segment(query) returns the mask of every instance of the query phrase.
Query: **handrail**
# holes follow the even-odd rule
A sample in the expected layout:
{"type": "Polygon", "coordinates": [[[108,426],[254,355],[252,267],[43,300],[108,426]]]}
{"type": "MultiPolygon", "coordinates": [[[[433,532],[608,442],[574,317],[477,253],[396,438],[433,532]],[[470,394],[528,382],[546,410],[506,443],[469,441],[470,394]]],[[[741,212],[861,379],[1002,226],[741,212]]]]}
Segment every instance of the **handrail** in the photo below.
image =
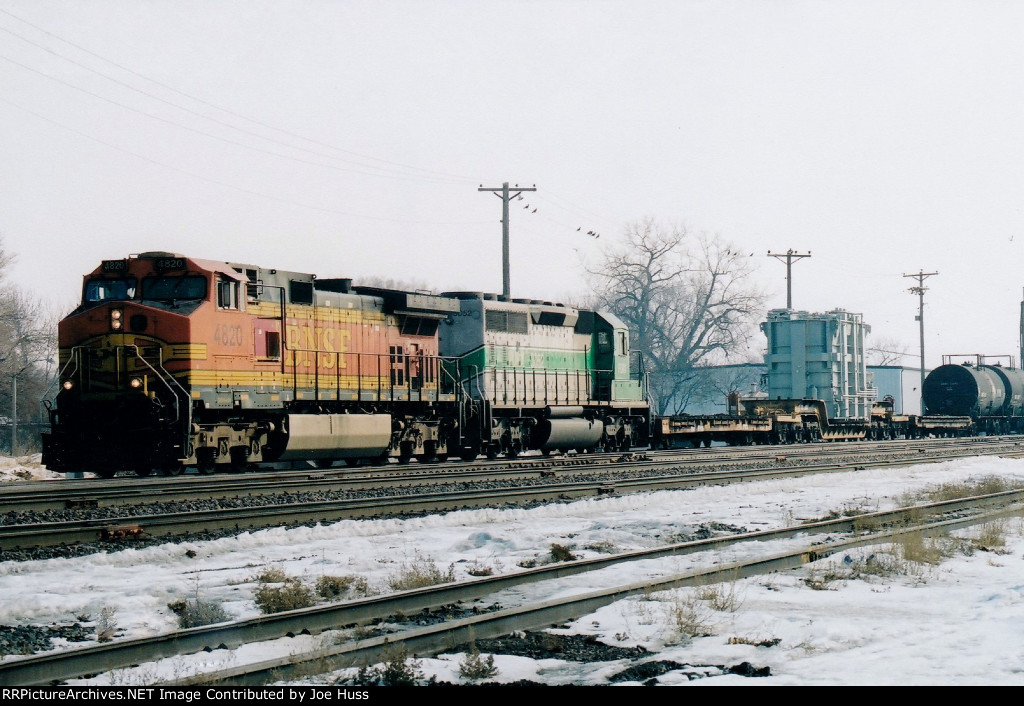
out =
{"type": "Polygon", "coordinates": [[[596,392],[593,385],[599,390],[604,381],[608,381],[610,394],[614,376],[614,370],[583,369],[579,368],[552,369],[529,367],[503,366],[482,367],[474,365],[464,367],[463,382],[469,384],[471,393],[474,385],[479,397],[498,405],[498,387],[500,381],[503,395],[502,404],[562,404],[571,403],[601,404],[612,400],[594,399],[596,392]],[[485,390],[483,386],[489,382],[490,390],[485,390]],[[521,383],[523,398],[519,397],[521,383]],[[532,397],[528,394],[532,388],[532,397]],[[549,389],[553,384],[554,390],[549,389]]]}
{"type": "MultiPolygon", "coordinates": [[[[176,378],[165,369],[160,360],[160,368],[165,375],[163,375],[139,352],[139,346],[134,344],[122,346],[126,349],[134,349],[136,357],[144,363],[165,386],[174,400],[175,414],[175,422],[181,419],[181,411],[177,394],[167,379],[169,379],[180,391],[184,399],[188,400],[189,394],[176,378]]],[[[162,349],[160,349],[161,353],[160,357],[162,360],[162,349]]]]}
{"type": "Polygon", "coordinates": [[[293,394],[298,392],[298,375],[312,376],[316,400],[320,401],[321,381],[321,356],[335,356],[333,383],[338,392],[341,388],[341,363],[344,358],[355,359],[355,370],[345,374],[357,377],[357,397],[362,398],[364,377],[377,378],[376,391],[379,399],[385,388],[393,397],[395,390],[424,390],[430,385],[435,386],[438,394],[443,393],[444,380],[448,380],[453,394],[459,388],[461,381],[452,375],[442,363],[446,361],[456,361],[460,359],[443,356],[402,353],[381,353],[328,351],[317,348],[288,348],[292,354],[291,369],[293,394]],[[298,372],[298,355],[304,353],[313,355],[313,369],[303,373],[298,372]],[[363,358],[376,360],[376,370],[364,372],[363,358]],[[420,363],[419,375],[411,376],[411,365],[420,363]],[[403,372],[403,383],[396,382],[395,372],[403,372]],[[419,386],[413,387],[414,378],[419,386]],[[386,376],[387,384],[382,381],[386,376]]]}
{"type": "Polygon", "coordinates": [[[76,346],[71,349],[68,361],[65,363],[64,367],[59,370],[53,380],[43,393],[40,398],[41,403],[46,400],[54,386],[58,384],[65,375],[65,370],[74,362],[79,362],[80,355],[80,351],[85,346],[76,346]]]}

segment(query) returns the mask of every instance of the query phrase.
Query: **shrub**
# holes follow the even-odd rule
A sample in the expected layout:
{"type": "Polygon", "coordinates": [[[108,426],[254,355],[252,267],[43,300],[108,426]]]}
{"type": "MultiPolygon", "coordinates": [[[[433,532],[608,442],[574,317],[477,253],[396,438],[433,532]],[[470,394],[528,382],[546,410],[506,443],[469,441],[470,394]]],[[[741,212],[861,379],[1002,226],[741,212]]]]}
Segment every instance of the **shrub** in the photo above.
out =
{"type": "Polygon", "coordinates": [[[781,643],[781,638],[764,638],[740,636],[729,637],[728,644],[733,645],[746,645],[760,647],[774,647],[781,643]]]}
{"type": "Polygon", "coordinates": [[[492,678],[498,674],[498,670],[494,665],[494,655],[489,655],[485,658],[481,656],[479,652],[474,646],[473,650],[466,655],[460,664],[459,671],[461,677],[471,680],[479,680],[492,678]]]}
{"type": "Polygon", "coordinates": [[[671,609],[670,617],[677,632],[686,641],[694,637],[707,637],[713,635],[712,624],[708,610],[700,600],[688,593],[676,594],[671,609]]]}
{"type": "Polygon", "coordinates": [[[329,600],[340,597],[348,591],[357,577],[351,576],[340,576],[324,575],[319,578],[315,587],[316,594],[322,598],[329,600]]]}
{"type": "Polygon", "coordinates": [[[257,606],[264,614],[268,614],[312,606],[315,602],[311,590],[294,577],[288,577],[279,585],[262,584],[254,591],[254,599],[257,606]]]}
{"type": "Polygon", "coordinates": [[[449,565],[448,570],[443,572],[432,560],[417,555],[416,559],[410,564],[404,566],[387,580],[387,584],[390,589],[396,591],[407,590],[451,582],[455,580],[454,564],[449,565]]]}
{"type": "Polygon", "coordinates": [[[116,610],[110,606],[106,606],[101,609],[99,618],[97,622],[96,631],[98,642],[109,642],[114,638],[117,630],[116,610]]]}
{"type": "Polygon", "coordinates": [[[936,542],[928,539],[920,532],[908,532],[900,535],[897,539],[897,556],[906,561],[922,564],[936,565],[941,563],[943,556],[936,542]]]}
{"type": "Polygon", "coordinates": [[[738,594],[736,581],[723,584],[713,584],[701,587],[697,593],[697,598],[708,603],[713,610],[721,612],[736,612],[743,602],[738,594]]]}
{"type": "Polygon", "coordinates": [[[1006,546],[1006,535],[1007,531],[1005,523],[997,521],[987,523],[982,526],[978,537],[974,540],[974,544],[979,550],[1001,554],[1007,553],[1006,546]]]}
{"type": "Polygon", "coordinates": [[[804,579],[804,583],[813,590],[836,590],[830,586],[834,582],[843,578],[836,570],[833,566],[829,565],[823,569],[816,567],[811,567],[806,578],[804,579]]]}
{"type": "Polygon", "coordinates": [[[359,670],[355,678],[356,684],[370,686],[415,686],[423,680],[424,676],[421,670],[421,662],[407,659],[407,654],[403,651],[394,656],[384,663],[383,667],[375,667],[365,666],[359,670]]]}
{"type": "Polygon", "coordinates": [[[278,567],[268,567],[258,574],[256,575],[255,580],[259,583],[269,584],[272,583],[283,583],[289,578],[283,570],[278,567]]]}
{"type": "Polygon", "coordinates": [[[476,560],[475,560],[469,564],[466,569],[467,573],[471,576],[478,577],[484,577],[493,575],[494,571],[492,568],[476,560]]]}
{"type": "Polygon", "coordinates": [[[555,543],[551,543],[550,550],[551,557],[554,562],[567,562],[576,560],[577,556],[572,553],[569,547],[555,543]]]}
{"type": "Polygon", "coordinates": [[[178,615],[179,627],[184,629],[228,621],[229,617],[220,604],[201,600],[196,598],[177,601],[167,606],[178,615]]]}

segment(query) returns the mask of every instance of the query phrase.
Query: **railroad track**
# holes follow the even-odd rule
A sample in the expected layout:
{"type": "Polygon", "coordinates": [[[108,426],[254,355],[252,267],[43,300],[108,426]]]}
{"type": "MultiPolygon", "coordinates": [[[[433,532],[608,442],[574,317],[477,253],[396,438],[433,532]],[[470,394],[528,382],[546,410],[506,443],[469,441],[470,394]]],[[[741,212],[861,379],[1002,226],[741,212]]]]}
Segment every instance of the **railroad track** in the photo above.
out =
{"type": "MultiPolygon", "coordinates": [[[[640,492],[772,479],[843,470],[933,462],[986,453],[1008,456],[1024,455],[1024,448],[1015,443],[965,448],[946,446],[931,450],[914,447],[911,458],[889,456],[872,459],[859,452],[852,459],[844,456],[821,463],[791,465],[787,456],[775,456],[776,462],[769,468],[731,468],[709,472],[687,472],[651,475],[647,464],[637,467],[640,472],[637,476],[569,482],[555,478],[541,478],[535,484],[509,487],[385,495],[314,502],[301,498],[275,504],[64,522],[0,525],[0,559],[3,551],[97,542],[129,542],[136,539],[192,535],[198,532],[245,531],[269,527],[431,513],[508,504],[518,505],[640,492]]],[[[621,470],[631,469],[628,464],[622,464],[621,470]]]]}
{"type": "Polygon", "coordinates": [[[777,463],[780,456],[795,464],[801,460],[889,454],[916,462],[921,455],[952,448],[957,455],[1005,453],[1024,446],[1024,440],[1013,436],[903,441],[889,441],[761,447],[732,447],[575,456],[563,457],[535,457],[528,459],[448,465],[418,465],[349,469],[308,469],[250,474],[138,479],[131,477],[92,481],[74,480],[39,483],[16,483],[0,488],[0,505],[6,513],[25,513],[210,500],[228,497],[262,497],[304,492],[338,492],[387,488],[417,488],[448,483],[522,482],[537,479],[634,470],[653,473],[685,466],[745,466],[777,463]]]}
{"type": "MultiPolygon", "coordinates": [[[[48,684],[174,656],[235,647],[242,644],[307,633],[313,634],[350,625],[386,620],[393,615],[418,615],[452,604],[492,605],[508,596],[507,590],[594,572],[622,563],[659,559],[720,550],[734,545],[755,542],[801,541],[784,551],[714,568],[683,573],[661,572],[627,585],[613,585],[555,600],[528,601],[515,607],[480,610],[480,614],[411,629],[394,631],[357,642],[341,644],[306,655],[290,653],[282,658],[182,678],[170,684],[256,684],[268,679],[285,679],[296,670],[308,670],[308,662],[316,661],[321,672],[379,661],[388,653],[403,649],[418,656],[433,654],[470,642],[579,618],[609,603],[635,594],[734,579],[791,568],[852,548],[885,542],[904,532],[940,533],[1021,512],[1024,491],[1015,490],[781,528],[696,541],[548,566],[502,575],[269,615],[258,618],[179,631],[149,638],[127,640],[0,662],[0,683],[23,686],[48,684]],[[807,543],[802,534],[830,534],[828,543],[807,543]],[[838,532],[855,533],[852,538],[837,541],[832,535],[838,532]]],[[[544,596],[555,591],[538,587],[544,596]]],[[[590,586],[598,580],[587,578],[590,586]]]]}

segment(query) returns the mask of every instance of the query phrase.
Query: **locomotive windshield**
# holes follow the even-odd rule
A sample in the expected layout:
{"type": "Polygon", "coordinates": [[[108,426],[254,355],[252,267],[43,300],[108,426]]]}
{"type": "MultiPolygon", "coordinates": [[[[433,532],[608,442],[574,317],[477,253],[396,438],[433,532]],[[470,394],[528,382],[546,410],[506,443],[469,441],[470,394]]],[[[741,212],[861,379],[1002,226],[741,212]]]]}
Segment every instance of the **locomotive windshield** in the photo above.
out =
{"type": "Polygon", "coordinates": [[[207,290],[207,280],[205,276],[199,275],[187,275],[185,276],[165,276],[145,277],[142,282],[142,299],[153,301],[172,301],[201,300],[205,299],[207,290]]]}
{"type": "Polygon", "coordinates": [[[95,302],[128,300],[134,297],[137,282],[136,278],[126,278],[122,279],[92,279],[86,282],[84,297],[84,302],[95,302]]]}

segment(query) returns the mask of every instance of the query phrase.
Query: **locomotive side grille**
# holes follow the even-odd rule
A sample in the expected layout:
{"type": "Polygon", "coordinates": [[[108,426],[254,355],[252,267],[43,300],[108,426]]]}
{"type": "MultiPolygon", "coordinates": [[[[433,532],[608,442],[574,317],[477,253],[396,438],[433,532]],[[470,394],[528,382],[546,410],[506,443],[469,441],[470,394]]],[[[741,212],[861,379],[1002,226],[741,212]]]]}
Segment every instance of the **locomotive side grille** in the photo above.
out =
{"type": "Polygon", "coordinates": [[[505,332],[523,334],[528,334],[528,320],[526,312],[520,312],[496,310],[486,310],[486,326],[487,330],[497,332],[505,332]]]}

